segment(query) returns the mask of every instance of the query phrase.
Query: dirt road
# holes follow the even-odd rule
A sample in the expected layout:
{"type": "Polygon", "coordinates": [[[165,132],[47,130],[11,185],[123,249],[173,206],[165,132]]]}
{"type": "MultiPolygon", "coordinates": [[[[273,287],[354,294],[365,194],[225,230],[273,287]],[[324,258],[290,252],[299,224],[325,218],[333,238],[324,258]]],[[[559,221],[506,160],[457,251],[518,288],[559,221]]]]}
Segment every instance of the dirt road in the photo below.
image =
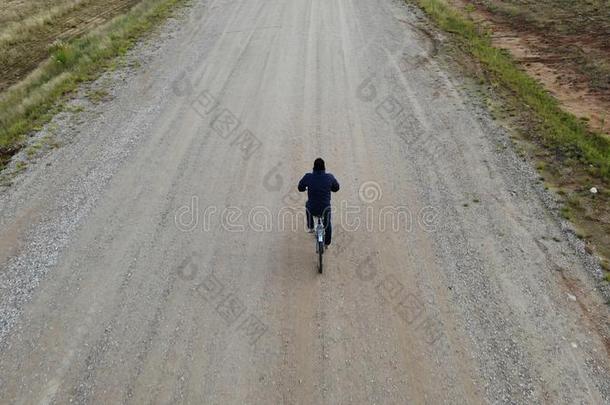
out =
{"type": "Polygon", "coordinates": [[[609,403],[608,309],[592,281],[593,263],[548,207],[554,205],[532,169],[513,152],[507,137],[463,91],[459,77],[438,60],[436,39],[425,31],[418,12],[395,0],[296,0],[200,1],[129,56],[143,66],[109,73],[111,100],[86,112],[58,117],[56,133],[65,144],[29,167],[1,197],[0,304],[1,315],[0,402],[5,403],[378,403],[609,403]],[[343,187],[334,200],[334,242],[326,256],[326,273],[317,275],[313,242],[295,213],[301,213],[304,197],[293,193],[297,181],[320,154],[343,187]]]}

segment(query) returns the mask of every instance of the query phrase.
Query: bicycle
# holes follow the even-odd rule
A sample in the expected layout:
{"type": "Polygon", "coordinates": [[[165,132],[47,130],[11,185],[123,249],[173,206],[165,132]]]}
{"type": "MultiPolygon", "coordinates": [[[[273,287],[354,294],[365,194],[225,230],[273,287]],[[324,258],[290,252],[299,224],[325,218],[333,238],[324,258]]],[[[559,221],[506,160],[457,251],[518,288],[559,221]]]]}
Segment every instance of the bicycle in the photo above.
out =
{"type": "Polygon", "coordinates": [[[318,271],[320,274],[323,273],[323,255],[325,248],[325,243],[324,245],[325,237],[325,228],[322,222],[322,218],[314,216],[317,220],[317,224],[315,228],[316,244],[316,252],[319,258],[319,266],[318,271]]]}

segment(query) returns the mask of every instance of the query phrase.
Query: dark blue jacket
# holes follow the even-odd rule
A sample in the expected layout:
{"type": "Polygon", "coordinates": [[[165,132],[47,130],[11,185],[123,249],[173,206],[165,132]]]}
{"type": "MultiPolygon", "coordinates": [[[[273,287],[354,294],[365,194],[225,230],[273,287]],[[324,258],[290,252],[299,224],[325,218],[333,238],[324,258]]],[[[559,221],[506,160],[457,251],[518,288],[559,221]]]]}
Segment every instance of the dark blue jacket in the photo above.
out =
{"type": "Polygon", "coordinates": [[[321,215],[326,208],[330,207],[331,201],[331,192],[337,192],[341,187],[333,175],[324,171],[315,171],[312,173],[307,173],[300,181],[298,185],[298,189],[301,193],[307,190],[308,194],[308,200],[306,206],[312,215],[321,215]]]}

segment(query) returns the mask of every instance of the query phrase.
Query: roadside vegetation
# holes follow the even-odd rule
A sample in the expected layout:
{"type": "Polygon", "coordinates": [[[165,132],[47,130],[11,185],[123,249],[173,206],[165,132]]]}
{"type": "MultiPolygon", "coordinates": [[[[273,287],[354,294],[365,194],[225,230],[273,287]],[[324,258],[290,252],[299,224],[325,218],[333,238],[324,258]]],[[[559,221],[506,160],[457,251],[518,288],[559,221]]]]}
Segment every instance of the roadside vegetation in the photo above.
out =
{"type": "Polygon", "coordinates": [[[607,0],[504,0],[500,1],[494,0],[474,0],[473,3],[481,4],[493,11],[512,17],[517,18],[516,22],[526,23],[537,29],[546,31],[553,35],[576,34],[581,35],[588,35],[600,41],[606,41],[610,31],[610,10],[607,0]]]}
{"type": "MultiPolygon", "coordinates": [[[[459,8],[447,0],[407,0],[421,7],[441,29],[451,34],[451,40],[457,60],[476,78],[487,93],[487,97],[496,117],[507,122],[517,133],[517,147],[536,162],[541,175],[541,181],[564,197],[565,205],[561,214],[573,222],[577,229],[577,235],[587,242],[587,249],[601,256],[602,265],[608,270],[608,260],[610,255],[610,138],[602,132],[591,130],[585,121],[567,112],[542,84],[526,72],[507,51],[493,46],[491,33],[486,25],[469,17],[469,13],[475,6],[469,3],[466,8],[459,8]]],[[[484,2],[490,6],[504,7],[503,12],[519,16],[524,22],[540,2],[518,1],[484,2]]],[[[554,8],[564,15],[569,15],[571,6],[564,7],[556,2],[543,1],[541,7],[548,12],[537,14],[551,19],[541,26],[559,34],[566,32],[568,23],[560,24],[554,22],[550,9],[554,8]]],[[[561,3],[579,3],[583,1],[561,3]]]]}
{"type": "Polygon", "coordinates": [[[516,31],[527,31],[543,34],[543,43],[537,44],[542,48],[550,50],[557,56],[562,58],[561,62],[567,64],[585,77],[590,87],[600,92],[610,92],[610,3],[606,0],[505,0],[501,1],[489,0],[475,0],[469,2],[484,10],[489,12],[493,19],[509,25],[516,31]]]}
{"type": "Polygon", "coordinates": [[[78,37],[105,23],[116,16],[124,13],[141,0],[110,0],[106,1],[94,0],[30,0],[26,1],[12,1],[2,10],[0,20],[4,20],[0,26],[0,92],[21,80],[51,55],[53,42],[67,41],[78,37]]]}
{"type": "Polygon", "coordinates": [[[495,47],[508,50],[522,69],[541,82],[557,99],[565,110],[584,120],[590,130],[602,132],[610,138],[610,19],[610,3],[606,0],[572,0],[568,1],[546,0],[447,0],[448,4],[467,12],[468,16],[492,32],[492,43],[495,47]]]}
{"type": "Polygon", "coordinates": [[[7,163],[8,159],[22,147],[28,133],[46,123],[61,107],[62,98],[74,90],[81,82],[94,79],[105,69],[111,66],[113,60],[127,51],[141,35],[147,32],[158,22],[168,16],[174,6],[186,0],[117,0],[113,2],[94,0],[79,0],[52,2],[57,5],[51,8],[49,0],[31,0],[27,2],[11,2],[0,16],[3,27],[0,31],[0,70],[4,73],[0,84],[0,110],[0,169],[7,163]]]}

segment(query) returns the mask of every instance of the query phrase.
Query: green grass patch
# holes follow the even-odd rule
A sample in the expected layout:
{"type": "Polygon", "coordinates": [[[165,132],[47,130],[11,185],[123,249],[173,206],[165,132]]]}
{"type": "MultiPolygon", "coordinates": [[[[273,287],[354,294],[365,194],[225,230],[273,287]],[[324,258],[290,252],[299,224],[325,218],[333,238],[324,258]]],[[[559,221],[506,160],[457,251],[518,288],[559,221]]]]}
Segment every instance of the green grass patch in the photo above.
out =
{"type": "Polygon", "coordinates": [[[93,90],[91,91],[87,94],[87,98],[92,102],[96,104],[97,104],[103,101],[108,98],[109,94],[107,90],[103,89],[96,89],[98,90],[93,90]]]}
{"type": "Polygon", "coordinates": [[[27,167],[27,163],[23,162],[24,161],[20,161],[15,164],[15,172],[18,173],[24,171],[27,167]]]}
{"type": "Polygon", "coordinates": [[[560,210],[560,213],[563,218],[568,220],[572,219],[572,212],[570,208],[566,206],[562,206],[560,210]]]}
{"type": "Polygon", "coordinates": [[[463,49],[481,63],[493,84],[508,89],[518,102],[529,108],[535,115],[539,121],[536,125],[538,140],[568,164],[584,164],[592,166],[588,171],[610,181],[610,141],[601,134],[590,132],[585,124],[573,115],[562,110],[557,100],[544,89],[536,80],[520,69],[508,53],[492,46],[490,33],[485,31],[462,13],[448,5],[442,0],[410,0],[420,6],[440,28],[452,34],[463,49]]]}
{"type": "Polygon", "coordinates": [[[117,17],[103,26],[84,36],[68,42],[61,42],[53,45],[50,58],[42,64],[23,81],[9,89],[0,96],[0,169],[6,161],[8,156],[14,153],[22,146],[26,135],[48,122],[53,115],[61,109],[61,99],[75,90],[80,83],[94,79],[105,69],[111,66],[113,60],[127,51],[141,35],[147,32],[157,23],[169,15],[173,7],[186,1],[184,0],[143,0],[127,13],[117,17]]]}

